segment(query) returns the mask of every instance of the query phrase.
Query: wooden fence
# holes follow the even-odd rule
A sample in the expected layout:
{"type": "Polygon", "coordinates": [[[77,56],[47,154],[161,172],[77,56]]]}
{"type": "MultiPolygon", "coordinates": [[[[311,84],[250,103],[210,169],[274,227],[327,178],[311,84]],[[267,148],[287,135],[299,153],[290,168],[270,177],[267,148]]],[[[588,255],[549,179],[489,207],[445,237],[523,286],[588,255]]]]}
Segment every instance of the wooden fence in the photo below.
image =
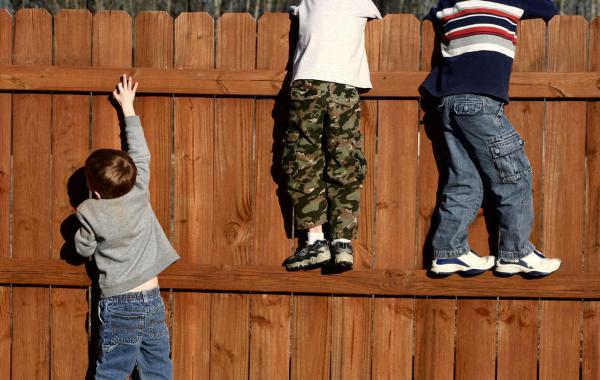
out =
{"type": "MultiPolygon", "coordinates": [[[[525,139],[533,168],[536,218],[532,239],[547,255],[564,259],[562,271],[542,280],[496,278],[490,273],[474,278],[429,279],[424,272],[429,260],[425,249],[442,165],[439,130],[419,102],[418,85],[430,68],[434,37],[432,27],[410,15],[391,15],[367,25],[367,48],[375,86],[362,100],[362,124],[369,169],[364,189],[355,271],[334,275],[317,271],[286,273],[280,265],[296,245],[290,234],[291,215],[280,172],[281,138],[287,115],[286,72],[295,31],[286,14],[266,14],[257,21],[246,14],[225,14],[215,22],[206,13],[185,13],[174,19],[164,12],[143,12],[133,19],[124,12],[61,11],[54,19],[44,10],[21,9],[13,16],[0,10],[0,284],[0,379],[80,379],[93,367],[96,289],[90,286],[93,269],[75,259],[72,243],[73,207],[88,195],[81,186],[81,167],[91,148],[120,147],[119,122],[107,95],[122,72],[133,73],[141,83],[136,109],[141,116],[153,156],[151,189],[153,208],[183,259],[160,276],[168,312],[176,379],[600,379],[600,84],[600,18],[590,24],[581,17],[556,17],[548,26],[539,20],[523,22],[511,90],[514,99],[506,112],[525,139]]],[[[494,217],[481,211],[471,229],[471,246],[484,255],[494,246],[494,217]]]]}

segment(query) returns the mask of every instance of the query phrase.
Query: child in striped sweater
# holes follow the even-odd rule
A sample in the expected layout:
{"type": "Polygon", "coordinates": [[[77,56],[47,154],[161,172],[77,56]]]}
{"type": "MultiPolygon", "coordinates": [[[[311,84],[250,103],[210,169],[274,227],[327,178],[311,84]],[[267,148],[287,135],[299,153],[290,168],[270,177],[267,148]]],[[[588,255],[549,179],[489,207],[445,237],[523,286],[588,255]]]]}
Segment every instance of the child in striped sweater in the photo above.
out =
{"type": "Polygon", "coordinates": [[[432,273],[446,275],[457,272],[474,275],[495,267],[496,274],[504,275],[521,274],[531,277],[547,275],[557,270],[562,262],[558,259],[549,259],[536,249],[529,239],[533,218],[533,209],[530,165],[524,150],[524,141],[503,114],[503,107],[508,101],[508,89],[517,40],[517,25],[520,19],[541,18],[548,22],[558,11],[551,0],[516,0],[470,1],[440,0],[428,16],[441,31],[441,59],[424,82],[423,87],[431,96],[439,99],[438,107],[443,125],[443,134],[447,147],[448,176],[437,211],[439,224],[432,237],[433,256],[432,273]],[[470,250],[467,237],[468,228],[481,205],[484,187],[490,190],[499,221],[499,242],[497,263],[491,256],[481,257],[470,250]]]}

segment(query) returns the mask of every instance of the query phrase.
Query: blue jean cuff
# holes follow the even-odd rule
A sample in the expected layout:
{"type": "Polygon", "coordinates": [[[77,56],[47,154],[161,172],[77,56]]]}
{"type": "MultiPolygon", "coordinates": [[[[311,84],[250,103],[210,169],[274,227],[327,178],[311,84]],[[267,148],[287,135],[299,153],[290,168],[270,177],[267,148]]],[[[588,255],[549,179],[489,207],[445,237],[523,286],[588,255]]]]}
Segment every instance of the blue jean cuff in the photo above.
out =
{"type": "Polygon", "coordinates": [[[455,258],[470,252],[470,248],[467,244],[467,246],[462,247],[452,250],[433,250],[434,258],[436,259],[440,259],[455,258]]]}
{"type": "Polygon", "coordinates": [[[530,242],[528,242],[525,246],[524,248],[514,251],[507,251],[499,250],[498,253],[498,258],[500,259],[513,260],[518,260],[528,255],[534,251],[535,250],[535,246],[530,242]]]}

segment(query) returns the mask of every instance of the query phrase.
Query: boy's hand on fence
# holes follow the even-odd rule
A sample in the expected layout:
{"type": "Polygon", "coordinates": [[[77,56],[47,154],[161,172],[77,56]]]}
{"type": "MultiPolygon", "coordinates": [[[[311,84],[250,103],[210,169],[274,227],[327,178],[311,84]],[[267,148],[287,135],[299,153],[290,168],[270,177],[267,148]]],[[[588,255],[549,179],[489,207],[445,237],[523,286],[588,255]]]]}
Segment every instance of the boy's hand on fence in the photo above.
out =
{"type": "Polygon", "coordinates": [[[135,116],[135,112],[134,110],[133,103],[138,85],[137,81],[134,84],[132,77],[128,77],[124,73],[122,79],[117,85],[117,89],[113,90],[113,96],[116,101],[120,104],[122,110],[125,117],[131,116],[135,116]]]}

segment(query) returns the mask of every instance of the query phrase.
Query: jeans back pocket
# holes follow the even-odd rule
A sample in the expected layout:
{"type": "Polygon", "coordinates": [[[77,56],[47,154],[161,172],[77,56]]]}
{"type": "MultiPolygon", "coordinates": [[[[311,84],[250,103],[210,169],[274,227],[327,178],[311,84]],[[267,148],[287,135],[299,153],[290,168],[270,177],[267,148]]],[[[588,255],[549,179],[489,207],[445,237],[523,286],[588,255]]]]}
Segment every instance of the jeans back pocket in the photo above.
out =
{"type": "Polygon", "coordinates": [[[507,135],[494,138],[488,141],[488,147],[501,179],[505,183],[514,183],[524,175],[531,172],[530,164],[524,152],[524,142],[515,130],[507,135]]]}
{"type": "Polygon", "coordinates": [[[481,112],[483,105],[483,100],[465,100],[463,101],[458,101],[454,102],[453,107],[453,111],[455,115],[464,116],[471,115],[475,115],[481,112]]]}

